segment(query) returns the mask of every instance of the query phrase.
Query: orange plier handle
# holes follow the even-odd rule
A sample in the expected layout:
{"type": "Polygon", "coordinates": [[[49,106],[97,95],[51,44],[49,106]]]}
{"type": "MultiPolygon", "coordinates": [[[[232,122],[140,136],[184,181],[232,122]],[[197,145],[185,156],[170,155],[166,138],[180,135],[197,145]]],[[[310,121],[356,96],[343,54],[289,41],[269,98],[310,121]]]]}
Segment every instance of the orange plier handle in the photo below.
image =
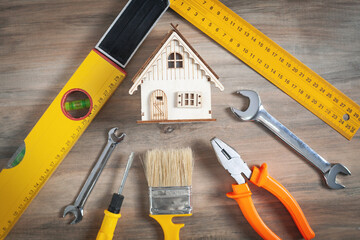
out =
{"type": "MultiPolygon", "coordinates": [[[[277,197],[288,210],[302,235],[304,239],[309,240],[315,237],[315,234],[307,221],[298,203],[286,189],[278,182],[268,174],[266,162],[259,168],[253,167],[252,171],[253,171],[250,181],[256,185],[265,189],[277,197]]],[[[236,200],[244,216],[257,233],[264,239],[269,240],[281,240],[276,234],[272,232],[262,220],[255,208],[251,196],[251,192],[247,183],[238,185],[232,184],[233,190],[234,191],[227,194],[228,197],[236,200]]]]}

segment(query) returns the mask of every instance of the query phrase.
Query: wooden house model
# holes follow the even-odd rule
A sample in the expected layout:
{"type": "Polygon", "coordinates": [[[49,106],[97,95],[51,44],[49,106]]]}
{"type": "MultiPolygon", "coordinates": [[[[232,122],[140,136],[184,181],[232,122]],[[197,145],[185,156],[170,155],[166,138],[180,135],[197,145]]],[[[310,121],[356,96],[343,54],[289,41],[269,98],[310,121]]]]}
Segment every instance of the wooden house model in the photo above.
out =
{"type": "Polygon", "coordinates": [[[219,81],[216,74],[205,62],[174,25],[173,29],[168,33],[164,39],[137,73],[132,80],[133,84],[128,93],[132,95],[141,84],[141,120],[137,123],[157,122],[161,123],[178,122],[215,121],[212,117],[211,102],[211,85],[212,83],[222,91],[224,87],[219,81]]]}

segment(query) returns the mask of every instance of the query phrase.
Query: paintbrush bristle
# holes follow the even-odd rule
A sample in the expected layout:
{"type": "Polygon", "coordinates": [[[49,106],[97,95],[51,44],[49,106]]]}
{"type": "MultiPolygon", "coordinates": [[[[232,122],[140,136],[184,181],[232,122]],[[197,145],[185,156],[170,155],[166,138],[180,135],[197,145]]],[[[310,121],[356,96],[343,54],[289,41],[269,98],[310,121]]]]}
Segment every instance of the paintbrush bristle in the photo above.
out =
{"type": "Polygon", "coordinates": [[[191,186],[192,182],[193,158],[192,152],[191,148],[184,148],[182,149],[170,149],[166,150],[156,149],[147,151],[145,158],[143,162],[146,176],[148,183],[149,187],[162,187],[185,186],[191,186]]]}

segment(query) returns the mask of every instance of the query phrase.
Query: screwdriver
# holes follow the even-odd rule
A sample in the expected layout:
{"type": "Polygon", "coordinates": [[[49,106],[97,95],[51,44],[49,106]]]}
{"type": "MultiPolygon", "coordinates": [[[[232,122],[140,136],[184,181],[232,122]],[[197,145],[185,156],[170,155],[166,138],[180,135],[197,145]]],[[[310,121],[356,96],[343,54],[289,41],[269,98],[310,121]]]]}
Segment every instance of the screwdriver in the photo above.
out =
{"type": "Polygon", "coordinates": [[[128,174],[134,158],[134,153],[132,152],[129,157],[126,167],[124,175],[118,192],[113,194],[111,202],[107,210],[104,211],[105,215],[100,229],[97,236],[96,240],[109,240],[113,239],[114,232],[117,224],[118,219],[121,217],[120,210],[125,196],[121,195],[121,194],[123,190],[128,174]]]}

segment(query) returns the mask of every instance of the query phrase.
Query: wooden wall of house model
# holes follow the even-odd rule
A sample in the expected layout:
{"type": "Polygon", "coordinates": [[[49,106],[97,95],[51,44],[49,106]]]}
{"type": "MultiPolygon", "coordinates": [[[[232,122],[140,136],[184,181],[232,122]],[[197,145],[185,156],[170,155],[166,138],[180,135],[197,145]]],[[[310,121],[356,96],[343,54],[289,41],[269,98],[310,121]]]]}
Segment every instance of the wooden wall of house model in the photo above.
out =
{"type": "Polygon", "coordinates": [[[219,82],[218,77],[175,27],[171,30],[132,80],[133,84],[129,91],[131,95],[136,91],[139,85],[141,85],[141,120],[137,123],[156,122],[163,123],[172,122],[216,121],[212,118],[211,101],[211,83],[214,83],[217,88],[224,90],[223,85],[219,82]]]}

